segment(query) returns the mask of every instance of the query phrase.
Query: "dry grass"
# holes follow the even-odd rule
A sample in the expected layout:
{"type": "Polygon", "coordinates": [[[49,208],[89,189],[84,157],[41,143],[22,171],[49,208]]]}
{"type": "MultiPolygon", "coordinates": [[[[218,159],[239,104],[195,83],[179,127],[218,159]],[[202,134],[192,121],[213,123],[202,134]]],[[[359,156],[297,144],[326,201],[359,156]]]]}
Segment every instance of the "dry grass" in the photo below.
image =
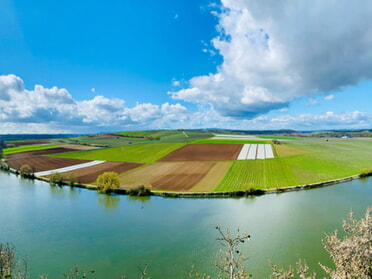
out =
{"type": "Polygon", "coordinates": [[[311,152],[309,151],[294,147],[284,143],[282,143],[280,144],[274,145],[274,149],[275,148],[278,155],[278,157],[284,157],[309,153],[311,152]]]}

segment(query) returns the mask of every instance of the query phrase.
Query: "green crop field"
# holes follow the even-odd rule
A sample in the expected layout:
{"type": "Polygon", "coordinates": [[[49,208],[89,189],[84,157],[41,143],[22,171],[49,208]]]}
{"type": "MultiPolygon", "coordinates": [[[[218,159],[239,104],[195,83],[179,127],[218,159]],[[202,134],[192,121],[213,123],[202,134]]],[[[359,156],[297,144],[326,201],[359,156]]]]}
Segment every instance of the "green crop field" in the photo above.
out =
{"type": "Polygon", "coordinates": [[[212,138],[208,138],[206,139],[202,139],[193,141],[193,143],[219,143],[238,144],[269,144],[273,143],[269,140],[265,140],[245,139],[237,138],[239,139],[224,139],[218,138],[214,139],[212,138]]]}
{"type": "Polygon", "coordinates": [[[259,189],[274,188],[279,187],[292,186],[297,184],[296,178],[286,163],[280,158],[275,159],[255,160],[247,160],[235,161],[227,174],[215,190],[216,191],[231,191],[248,190],[252,188],[259,189]]]}
{"type": "Polygon", "coordinates": [[[275,139],[290,140],[297,140],[302,139],[297,137],[280,136],[258,136],[258,138],[267,139],[275,139]]]}
{"type": "MultiPolygon", "coordinates": [[[[271,159],[241,160],[231,161],[231,166],[224,177],[215,181],[215,191],[233,191],[254,189],[266,189],[308,184],[342,178],[359,174],[362,169],[372,169],[372,138],[353,138],[349,139],[331,138],[302,138],[298,140],[294,138],[290,140],[279,139],[280,144],[272,144],[276,157],[271,159]]],[[[130,144],[131,139],[120,137],[116,138],[82,137],[69,139],[71,143],[93,140],[98,144],[108,144],[115,147],[91,150],[84,150],[73,152],[56,154],[49,156],[79,159],[112,161],[133,162],[150,164],[181,147],[190,143],[219,143],[254,144],[271,143],[270,140],[250,138],[239,138],[235,139],[225,138],[212,139],[210,134],[202,131],[186,131],[180,130],[174,131],[163,130],[157,131],[122,132],[118,134],[136,137],[143,136],[160,138],[160,140],[135,140],[130,144]]],[[[55,145],[32,145],[3,149],[5,154],[59,147],[55,145]]]]}
{"type": "Polygon", "coordinates": [[[45,149],[56,148],[59,146],[51,145],[26,145],[24,146],[14,147],[3,149],[4,154],[11,154],[20,152],[31,151],[41,150],[45,149]]]}
{"type": "Polygon", "coordinates": [[[185,143],[160,143],[152,143],[133,145],[122,146],[118,147],[101,149],[97,150],[91,150],[72,152],[60,154],[53,155],[53,157],[58,157],[78,159],[94,160],[117,161],[130,162],[147,163],[151,163],[161,158],[171,152],[185,145],[185,143]]]}
{"type": "Polygon", "coordinates": [[[363,168],[372,169],[372,139],[352,139],[348,140],[340,139],[330,139],[328,142],[323,139],[304,139],[299,141],[286,142],[285,145],[301,150],[307,151],[307,153],[297,154],[274,159],[258,160],[235,161],[226,176],[217,187],[214,191],[226,191],[247,190],[251,188],[262,189],[282,187],[306,184],[346,177],[359,174],[363,168]]]}

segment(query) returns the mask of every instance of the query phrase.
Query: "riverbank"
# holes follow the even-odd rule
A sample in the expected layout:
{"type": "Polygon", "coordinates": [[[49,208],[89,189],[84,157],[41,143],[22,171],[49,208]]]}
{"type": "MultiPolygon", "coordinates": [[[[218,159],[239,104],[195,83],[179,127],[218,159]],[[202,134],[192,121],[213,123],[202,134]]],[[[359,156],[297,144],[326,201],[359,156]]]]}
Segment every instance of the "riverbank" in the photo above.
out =
{"type": "MultiPolygon", "coordinates": [[[[158,196],[166,198],[235,198],[251,196],[259,196],[267,194],[277,194],[296,191],[306,190],[325,187],[349,181],[356,179],[363,178],[367,176],[372,176],[372,173],[368,173],[367,175],[355,175],[337,179],[302,185],[283,187],[274,188],[268,189],[254,189],[254,188],[244,191],[236,191],[214,192],[192,192],[160,191],[158,190],[150,192],[149,196],[158,196]]],[[[92,184],[85,184],[75,183],[71,185],[67,183],[62,183],[58,186],[66,186],[85,189],[92,190],[98,190],[97,186],[92,184]]],[[[129,195],[129,189],[120,188],[112,189],[112,193],[120,195],[129,195]]],[[[49,179],[44,177],[37,176],[33,176],[29,179],[35,179],[49,183],[50,183],[49,179]]],[[[16,175],[19,175],[18,171],[14,169],[2,169],[3,170],[12,173],[16,175]]]]}

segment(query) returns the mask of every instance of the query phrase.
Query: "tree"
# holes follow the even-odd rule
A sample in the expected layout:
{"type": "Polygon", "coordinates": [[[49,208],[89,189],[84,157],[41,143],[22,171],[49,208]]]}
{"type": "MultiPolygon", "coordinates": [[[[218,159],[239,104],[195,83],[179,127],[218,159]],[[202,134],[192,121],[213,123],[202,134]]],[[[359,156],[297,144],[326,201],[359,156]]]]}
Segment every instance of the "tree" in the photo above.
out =
{"type": "Polygon", "coordinates": [[[49,183],[52,185],[62,185],[64,180],[64,178],[63,174],[62,174],[58,172],[54,172],[49,175],[49,183]]]}
{"type": "Polygon", "coordinates": [[[343,221],[343,229],[345,233],[344,237],[340,238],[337,230],[332,234],[326,236],[323,240],[324,249],[326,249],[335,265],[335,270],[321,265],[324,270],[333,278],[354,278],[363,279],[372,278],[372,207],[369,207],[364,217],[360,221],[354,218],[353,212],[350,212],[348,219],[343,221]]]}
{"type": "Polygon", "coordinates": [[[215,265],[217,267],[220,269],[220,278],[239,279],[247,279],[252,276],[247,272],[243,263],[249,259],[242,255],[238,249],[238,247],[241,243],[245,243],[245,241],[250,239],[250,235],[245,233],[241,236],[238,229],[236,237],[232,238],[228,229],[224,234],[219,225],[216,228],[221,236],[217,240],[223,246],[227,248],[226,250],[220,250],[222,255],[216,260],[215,265]]]}
{"type": "Polygon", "coordinates": [[[23,177],[33,177],[33,171],[31,167],[27,164],[25,164],[21,166],[19,170],[19,174],[23,177]]]}
{"type": "Polygon", "coordinates": [[[4,244],[0,243],[0,277],[1,279],[10,278],[12,270],[15,266],[16,264],[15,251],[15,247],[11,244],[8,243],[4,244]]]}
{"type": "MultiPolygon", "coordinates": [[[[369,207],[366,212],[365,217],[359,220],[355,219],[353,213],[351,212],[347,220],[344,220],[343,227],[345,234],[342,238],[340,238],[337,230],[331,235],[326,235],[323,241],[323,246],[329,254],[334,264],[334,269],[325,266],[321,264],[320,265],[329,277],[333,279],[368,279],[372,278],[372,207],[369,207]]],[[[291,279],[295,278],[293,269],[290,266],[289,270],[279,269],[275,265],[271,264],[273,273],[271,278],[278,279],[291,279]]],[[[297,273],[301,279],[315,279],[317,274],[313,273],[309,274],[309,267],[300,261],[297,264],[297,273]]]]}
{"type": "Polygon", "coordinates": [[[99,175],[96,181],[97,185],[99,191],[105,193],[109,193],[113,191],[113,189],[117,188],[120,186],[120,182],[118,178],[118,174],[115,172],[106,172],[100,175],[99,175]]]}

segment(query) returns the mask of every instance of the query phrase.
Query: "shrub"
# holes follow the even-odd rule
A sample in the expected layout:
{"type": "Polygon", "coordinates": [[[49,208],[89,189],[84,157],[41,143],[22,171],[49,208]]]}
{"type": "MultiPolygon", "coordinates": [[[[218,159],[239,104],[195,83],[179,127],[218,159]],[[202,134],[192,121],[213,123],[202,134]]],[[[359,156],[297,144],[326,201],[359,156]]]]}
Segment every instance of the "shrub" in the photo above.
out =
{"type": "Polygon", "coordinates": [[[366,169],[362,169],[359,175],[359,177],[366,177],[372,175],[372,170],[366,169]]]}
{"type": "Polygon", "coordinates": [[[23,177],[33,177],[33,171],[31,167],[27,164],[25,164],[21,166],[18,172],[19,172],[19,174],[23,177]]]}
{"type": "Polygon", "coordinates": [[[49,177],[49,183],[52,185],[62,185],[64,180],[64,178],[63,174],[57,172],[53,172],[49,177]]]}
{"type": "Polygon", "coordinates": [[[114,189],[119,187],[120,185],[119,179],[118,178],[118,174],[115,172],[106,172],[98,176],[96,183],[99,191],[105,193],[109,193],[113,191],[114,189]]]}
{"type": "Polygon", "coordinates": [[[141,185],[134,188],[129,189],[127,193],[131,196],[151,196],[152,194],[152,193],[149,187],[143,186],[145,185],[141,185]]]}
{"type": "Polygon", "coordinates": [[[78,181],[77,177],[75,173],[71,173],[66,179],[66,180],[70,186],[74,186],[78,181]]]}

